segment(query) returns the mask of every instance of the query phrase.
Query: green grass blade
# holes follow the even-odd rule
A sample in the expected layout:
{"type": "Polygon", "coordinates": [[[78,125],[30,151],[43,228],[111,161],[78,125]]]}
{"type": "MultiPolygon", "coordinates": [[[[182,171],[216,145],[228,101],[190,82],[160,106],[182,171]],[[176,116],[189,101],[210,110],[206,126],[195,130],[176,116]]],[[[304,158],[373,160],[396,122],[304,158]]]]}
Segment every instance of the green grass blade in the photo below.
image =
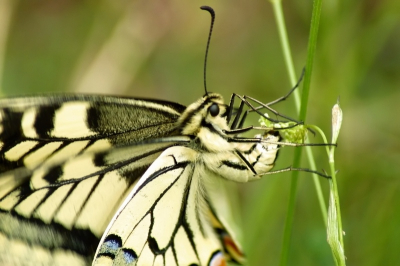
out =
{"type": "MultiPolygon", "coordinates": [[[[294,94],[296,107],[299,112],[299,118],[301,121],[305,121],[307,110],[308,101],[313,64],[316,47],[321,10],[322,0],[315,0],[314,3],[311,22],[309,42],[306,66],[306,71],[303,83],[303,88],[300,106],[298,101],[299,97],[298,89],[294,94]]],[[[292,233],[292,225],[293,221],[296,195],[298,178],[298,172],[294,171],[291,178],[290,196],[285,224],[281,255],[280,262],[281,266],[287,265],[288,257],[290,246],[290,240],[292,233]]],[[[291,80],[293,87],[297,80],[295,76],[294,66],[290,51],[290,47],[285,27],[284,19],[281,2],[280,0],[271,0],[271,1],[275,15],[283,52],[290,80],[291,80]]],[[[326,209],[318,176],[314,177],[314,181],[318,198],[320,203],[321,211],[323,217],[326,225],[326,209]]],[[[300,164],[301,158],[301,149],[295,149],[294,156],[293,166],[297,168],[300,164]]],[[[310,147],[307,147],[307,154],[311,167],[315,167],[315,165],[310,147]]]]}

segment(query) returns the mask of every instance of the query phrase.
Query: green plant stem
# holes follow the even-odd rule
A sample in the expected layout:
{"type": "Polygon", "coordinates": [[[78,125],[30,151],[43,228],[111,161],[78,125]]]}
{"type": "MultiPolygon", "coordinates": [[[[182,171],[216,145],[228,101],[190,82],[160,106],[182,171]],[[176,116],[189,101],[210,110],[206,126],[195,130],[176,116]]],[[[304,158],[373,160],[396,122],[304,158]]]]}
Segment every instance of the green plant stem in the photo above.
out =
{"type": "MultiPolygon", "coordinates": [[[[315,0],[313,9],[311,22],[309,43],[307,56],[306,71],[303,84],[303,90],[300,104],[299,101],[299,93],[297,89],[294,93],[295,103],[298,111],[300,120],[305,122],[310,86],[311,76],[316,45],[321,9],[322,0],[315,0]]],[[[281,2],[280,0],[270,0],[272,4],[275,16],[287,69],[292,86],[294,86],[297,80],[296,79],[292,57],[290,52],[290,48],[285,25],[281,2]]],[[[292,232],[292,224],[294,215],[295,201],[297,188],[298,172],[294,171],[291,178],[290,195],[286,220],[285,223],[284,234],[282,246],[282,251],[280,261],[280,265],[283,266],[287,264],[288,256],[290,245],[290,240],[292,232]]],[[[318,177],[314,177],[314,182],[324,221],[326,225],[326,208],[321,189],[320,183],[318,177]]],[[[294,155],[293,166],[297,168],[300,163],[301,159],[301,150],[296,149],[294,155]]],[[[307,156],[311,166],[315,168],[315,164],[311,149],[307,146],[307,156]]]]}
{"type": "Polygon", "coordinates": [[[340,205],[338,192],[336,174],[334,159],[334,154],[335,148],[334,146],[330,148],[329,157],[330,170],[332,178],[331,183],[332,181],[332,187],[334,195],[336,208],[337,214],[338,227],[339,237],[340,244],[342,245],[342,249],[344,250],[344,246],[343,233],[341,217],[340,205]]]}
{"type": "MultiPolygon", "coordinates": [[[[275,19],[277,24],[279,37],[281,42],[285,63],[291,85],[293,86],[297,83],[297,79],[294,66],[292,57],[291,55],[289,42],[282,8],[281,0],[270,0],[272,4],[273,10],[275,15],[275,19]]],[[[293,95],[294,95],[296,109],[299,114],[300,111],[300,95],[299,90],[295,90],[293,95]]]]}
{"type": "MultiPolygon", "coordinates": [[[[341,218],[340,205],[337,184],[335,165],[334,158],[335,146],[328,147],[327,145],[326,148],[327,154],[329,158],[330,171],[331,175],[330,186],[329,216],[329,220],[327,222],[327,238],[328,242],[331,247],[332,252],[336,265],[341,266],[346,266],[344,251],[344,246],[342,225],[341,218]]],[[[323,139],[324,143],[328,143],[326,138],[324,134],[320,128],[316,126],[309,126],[311,125],[307,126],[316,131],[320,134],[323,139]]],[[[336,137],[332,139],[332,143],[336,142],[337,137],[340,127],[334,130],[337,130],[336,137]]],[[[334,122],[332,127],[334,128],[334,122]]]]}
{"type": "MultiPolygon", "coordinates": [[[[325,226],[327,226],[327,210],[325,202],[320,183],[320,178],[317,174],[313,174],[313,180],[317,195],[321,211],[321,212],[325,226]]],[[[312,150],[310,146],[306,147],[305,146],[307,156],[310,166],[311,169],[317,169],[316,166],[314,156],[312,150]]],[[[327,144],[328,143],[324,133],[319,127],[308,125],[308,127],[309,127],[316,131],[322,138],[323,139],[323,143],[327,144]]],[[[329,150],[328,146],[326,146],[326,150],[329,155],[329,150]]]]}
{"type": "MultiPolygon", "coordinates": [[[[288,257],[290,246],[290,240],[292,233],[292,225],[294,217],[295,203],[296,196],[297,192],[298,178],[299,173],[297,171],[293,171],[291,177],[291,183],[290,187],[288,207],[285,223],[281,254],[280,259],[280,265],[283,266],[287,264],[288,257]]],[[[281,0],[271,0],[272,5],[275,16],[279,34],[284,57],[290,81],[292,86],[296,85],[297,79],[295,73],[293,61],[290,50],[289,40],[288,39],[282,7],[281,0]]],[[[296,148],[295,152],[293,164],[295,168],[300,164],[301,158],[301,150],[297,149],[296,148]]],[[[294,93],[295,104],[297,112],[300,113],[300,95],[299,90],[295,90],[294,93]]]]}
{"type": "Polygon", "coordinates": [[[306,70],[303,83],[303,88],[301,98],[301,106],[300,113],[299,117],[301,121],[305,120],[307,113],[307,107],[309,95],[311,80],[311,76],[313,67],[313,63],[315,54],[319,25],[320,16],[321,12],[322,0],[314,0],[314,2],[311,20],[310,33],[308,45],[307,57],[306,64],[306,70]]]}
{"type": "Polygon", "coordinates": [[[2,0],[0,3],[0,96],[2,96],[4,82],[3,84],[4,71],[5,57],[10,28],[12,16],[14,11],[14,7],[17,5],[16,0],[2,0]]]}
{"type": "MultiPolygon", "coordinates": [[[[314,3],[312,13],[308,46],[306,65],[306,69],[303,84],[303,88],[301,98],[301,105],[299,117],[300,121],[305,121],[307,110],[309,94],[311,81],[311,77],[316,48],[321,10],[322,4],[322,0],[314,0],[314,3]]],[[[325,201],[323,197],[320,183],[320,179],[317,175],[313,175],[314,184],[317,194],[321,211],[325,225],[327,224],[327,213],[325,201]]],[[[308,161],[312,169],[316,169],[314,157],[312,152],[311,147],[306,147],[306,152],[308,161]]],[[[323,136],[323,134],[320,135],[323,136]]]]}
{"type": "MultiPolygon", "coordinates": [[[[320,181],[321,177],[315,174],[312,174],[313,178],[313,181],[317,196],[322,216],[325,226],[327,226],[327,210],[325,200],[323,195],[321,186],[320,181]]],[[[314,156],[312,150],[310,146],[304,148],[306,148],[306,153],[309,164],[311,169],[317,169],[315,162],[314,156]]]]}
{"type": "MultiPolygon", "coordinates": [[[[289,196],[288,208],[286,217],[285,222],[284,232],[282,246],[280,261],[280,265],[283,266],[287,265],[288,257],[290,246],[290,241],[292,233],[292,225],[294,217],[295,203],[296,196],[297,192],[298,177],[299,173],[298,171],[292,171],[291,178],[291,182],[289,196]]],[[[301,150],[296,148],[293,165],[297,166],[300,162],[301,158],[301,150]]]]}

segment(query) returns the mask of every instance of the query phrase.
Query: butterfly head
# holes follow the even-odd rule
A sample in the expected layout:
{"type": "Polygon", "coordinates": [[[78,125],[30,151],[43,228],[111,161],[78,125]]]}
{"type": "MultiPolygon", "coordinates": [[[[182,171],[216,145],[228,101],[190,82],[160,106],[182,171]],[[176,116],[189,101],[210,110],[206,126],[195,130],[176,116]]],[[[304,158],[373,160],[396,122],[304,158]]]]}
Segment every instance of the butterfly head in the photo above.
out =
{"type": "Polygon", "coordinates": [[[227,122],[227,112],[228,107],[225,103],[221,95],[214,93],[209,93],[194,103],[188,106],[178,121],[178,125],[183,135],[190,135],[199,136],[199,134],[204,128],[212,134],[224,134],[222,130],[229,130],[227,122]]]}

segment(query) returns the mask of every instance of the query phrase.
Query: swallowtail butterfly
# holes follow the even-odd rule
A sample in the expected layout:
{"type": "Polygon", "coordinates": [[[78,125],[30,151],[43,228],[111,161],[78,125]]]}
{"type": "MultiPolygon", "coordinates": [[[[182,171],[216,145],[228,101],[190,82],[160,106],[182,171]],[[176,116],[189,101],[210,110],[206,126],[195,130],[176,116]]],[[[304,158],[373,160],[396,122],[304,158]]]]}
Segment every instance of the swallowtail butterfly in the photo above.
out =
{"type": "Polygon", "coordinates": [[[217,197],[218,190],[212,189],[215,180],[224,179],[240,182],[245,182],[257,179],[269,172],[274,165],[279,147],[280,135],[272,130],[253,138],[240,137],[240,133],[251,130],[242,126],[247,114],[242,108],[248,103],[246,99],[236,95],[241,101],[239,109],[233,108],[234,100],[227,106],[219,94],[208,93],[187,107],[167,101],[91,95],[58,95],[10,98],[0,99],[0,265],[90,265],[93,260],[93,265],[155,265],[173,266],[199,265],[220,266],[230,261],[242,264],[244,259],[242,250],[225,218],[218,211],[215,200],[226,200],[217,197]]]}

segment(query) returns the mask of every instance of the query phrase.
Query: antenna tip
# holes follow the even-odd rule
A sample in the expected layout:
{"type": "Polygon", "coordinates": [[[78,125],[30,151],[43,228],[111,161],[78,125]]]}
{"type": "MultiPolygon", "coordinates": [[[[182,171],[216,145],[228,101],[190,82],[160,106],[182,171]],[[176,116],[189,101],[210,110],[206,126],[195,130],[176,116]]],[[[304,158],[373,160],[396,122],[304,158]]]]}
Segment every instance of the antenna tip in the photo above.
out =
{"type": "Polygon", "coordinates": [[[205,10],[209,12],[213,15],[215,14],[214,9],[209,6],[201,6],[200,9],[205,10]]]}

